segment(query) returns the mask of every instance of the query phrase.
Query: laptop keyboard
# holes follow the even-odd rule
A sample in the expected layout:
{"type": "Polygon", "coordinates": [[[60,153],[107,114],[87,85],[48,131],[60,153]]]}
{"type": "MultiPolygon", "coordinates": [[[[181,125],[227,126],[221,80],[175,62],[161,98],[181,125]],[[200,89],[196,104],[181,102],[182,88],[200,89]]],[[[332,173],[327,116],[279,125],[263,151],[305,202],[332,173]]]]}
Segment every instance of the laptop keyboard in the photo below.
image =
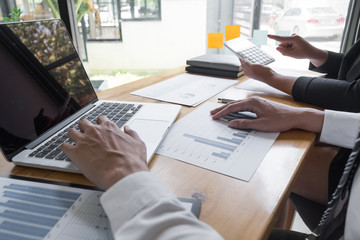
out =
{"type": "MultiPolygon", "coordinates": [[[[99,116],[106,116],[112,121],[120,128],[142,107],[142,105],[118,103],[112,103],[104,102],[95,108],[91,111],[80,118],[81,119],[86,119],[95,124],[99,116]]],[[[60,147],[63,142],[67,142],[71,144],[76,144],[66,136],[70,128],[74,128],[79,130],[78,123],[79,120],[60,132],[49,141],[44,144],[28,155],[30,157],[59,160],[60,161],[70,161],[66,154],[61,151],[60,147]]]]}

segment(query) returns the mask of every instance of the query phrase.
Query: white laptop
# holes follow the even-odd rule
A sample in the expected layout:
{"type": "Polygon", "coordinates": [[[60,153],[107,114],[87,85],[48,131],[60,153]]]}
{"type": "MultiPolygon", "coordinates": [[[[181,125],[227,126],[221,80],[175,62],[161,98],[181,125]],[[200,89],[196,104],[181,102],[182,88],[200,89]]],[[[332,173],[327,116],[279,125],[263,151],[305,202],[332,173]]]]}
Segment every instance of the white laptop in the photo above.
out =
{"type": "Polygon", "coordinates": [[[18,165],[74,172],[80,172],[69,159],[58,147],[65,141],[72,142],[66,137],[69,127],[77,128],[76,122],[81,118],[86,118],[96,124],[97,115],[106,115],[121,128],[125,125],[128,125],[137,132],[146,145],[147,149],[147,160],[150,161],[160,143],[177,117],[181,107],[177,105],[133,102],[104,101],[98,100],[95,92],[81,62],[63,22],[58,20],[36,21],[0,24],[0,143],[1,150],[6,159],[18,165]]]}

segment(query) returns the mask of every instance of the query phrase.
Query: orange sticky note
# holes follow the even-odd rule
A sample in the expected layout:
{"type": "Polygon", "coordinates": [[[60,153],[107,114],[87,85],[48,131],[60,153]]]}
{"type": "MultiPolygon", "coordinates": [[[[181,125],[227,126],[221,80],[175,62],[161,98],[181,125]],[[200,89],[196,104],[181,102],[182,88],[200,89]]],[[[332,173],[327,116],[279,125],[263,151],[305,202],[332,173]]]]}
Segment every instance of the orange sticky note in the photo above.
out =
{"type": "Polygon", "coordinates": [[[208,48],[223,48],[223,33],[208,33],[208,48]]]}
{"type": "Polygon", "coordinates": [[[240,25],[227,25],[229,26],[225,26],[225,37],[226,41],[236,38],[240,37],[240,25]]]}

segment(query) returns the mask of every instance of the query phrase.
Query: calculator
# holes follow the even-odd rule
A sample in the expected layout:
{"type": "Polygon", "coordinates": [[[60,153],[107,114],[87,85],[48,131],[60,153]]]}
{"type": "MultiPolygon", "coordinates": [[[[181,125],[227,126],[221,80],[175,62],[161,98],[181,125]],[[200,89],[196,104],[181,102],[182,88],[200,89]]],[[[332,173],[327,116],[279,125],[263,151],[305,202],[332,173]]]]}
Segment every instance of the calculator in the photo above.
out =
{"type": "Polygon", "coordinates": [[[239,37],[225,42],[224,45],[226,47],[236,54],[235,55],[241,59],[247,60],[248,61],[252,63],[255,63],[265,65],[275,61],[275,59],[257,46],[250,41],[244,38],[239,37]]]}

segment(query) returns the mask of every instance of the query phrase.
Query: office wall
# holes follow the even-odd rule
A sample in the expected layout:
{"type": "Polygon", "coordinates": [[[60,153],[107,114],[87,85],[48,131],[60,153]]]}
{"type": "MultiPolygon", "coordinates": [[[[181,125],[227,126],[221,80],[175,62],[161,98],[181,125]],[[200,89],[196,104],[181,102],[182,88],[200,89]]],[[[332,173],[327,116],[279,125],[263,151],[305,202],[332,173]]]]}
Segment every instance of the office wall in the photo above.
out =
{"type": "Polygon", "coordinates": [[[122,22],[122,26],[123,42],[87,42],[88,57],[89,61],[86,67],[92,72],[107,70],[120,69],[129,70],[170,69],[185,65],[186,59],[199,55],[205,54],[207,45],[206,38],[206,20],[207,0],[161,0],[161,11],[162,19],[159,21],[130,21],[122,22]]]}

